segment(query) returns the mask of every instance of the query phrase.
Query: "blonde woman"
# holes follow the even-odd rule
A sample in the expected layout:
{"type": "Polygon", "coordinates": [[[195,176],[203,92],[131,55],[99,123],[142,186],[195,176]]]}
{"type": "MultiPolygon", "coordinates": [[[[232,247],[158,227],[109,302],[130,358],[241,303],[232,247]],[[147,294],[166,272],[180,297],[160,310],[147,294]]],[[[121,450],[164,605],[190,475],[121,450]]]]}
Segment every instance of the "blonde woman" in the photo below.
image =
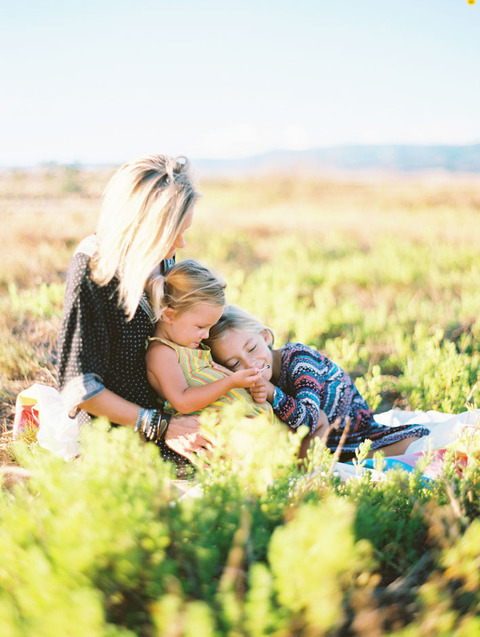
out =
{"type": "Polygon", "coordinates": [[[155,316],[144,288],[152,272],[165,272],[174,264],[175,250],[185,245],[184,235],[192,223],[195,202],[198,196],[192,184],[188,161],[184,158],[173,159],[163,155],[149,155],[126,164],[117,171],[108,184],[104,196],[96,233],[84,239],[75,252],[68,273],[63,317],[58,342],[58,381],[62,395],[71,415],[78,414],[80,423],[90,422],[91,417],[106,417],[114,424],[133,428],[148,441],[153,441],[161,447],[163,456],[179,459],[171,450],[187,456],[207,443],[199,433],[197,418],[185,416],[170,418],[147,380],[145,360],[145,343],[154,332],[155,316]]]}

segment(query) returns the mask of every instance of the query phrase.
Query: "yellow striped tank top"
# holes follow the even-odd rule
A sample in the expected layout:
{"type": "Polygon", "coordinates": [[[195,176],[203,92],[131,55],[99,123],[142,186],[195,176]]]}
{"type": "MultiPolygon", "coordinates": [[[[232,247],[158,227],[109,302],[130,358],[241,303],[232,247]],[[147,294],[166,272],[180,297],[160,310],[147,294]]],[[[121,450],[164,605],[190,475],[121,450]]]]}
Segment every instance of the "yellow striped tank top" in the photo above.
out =
{"type": "MultiPolygon", "coordinates": [[[[192,349],[178,345],[168,340],[156,337],[150,337],[149,341],[157,341],[170,347],[176,352],[180,366],[189,387],[200,386],[223,378],[226,374],[212,366],[213,361],[210,349],[202,343],[198,349],[192,349]]],[[[239,401],[246,406],[246,415],[251,416],[266,415],[272,423],[278,421],[273,412],[271,404],[267,402],[263,404],[256,403],[244,388],[233,388],[205,409],[218,411],[228,404],[239,401]]],[[[178,414],[168,401],[165,408],[171,413],[178,414]]]]}

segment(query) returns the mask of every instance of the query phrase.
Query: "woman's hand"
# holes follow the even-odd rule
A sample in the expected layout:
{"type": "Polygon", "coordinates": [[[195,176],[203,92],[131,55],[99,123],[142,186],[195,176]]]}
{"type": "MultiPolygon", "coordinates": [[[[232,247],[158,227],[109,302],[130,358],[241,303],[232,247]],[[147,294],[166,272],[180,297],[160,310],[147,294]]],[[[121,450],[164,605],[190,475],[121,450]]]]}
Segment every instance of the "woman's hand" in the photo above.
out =
{"type": "Polygon", "coordinates": [[[212,444],[206,437],[199,432],[199,420],[198,416],[180,415],[171,418],[164,440],[167,446],[177,453],[191,460],[193,453],[209,448],[212,444]]]}

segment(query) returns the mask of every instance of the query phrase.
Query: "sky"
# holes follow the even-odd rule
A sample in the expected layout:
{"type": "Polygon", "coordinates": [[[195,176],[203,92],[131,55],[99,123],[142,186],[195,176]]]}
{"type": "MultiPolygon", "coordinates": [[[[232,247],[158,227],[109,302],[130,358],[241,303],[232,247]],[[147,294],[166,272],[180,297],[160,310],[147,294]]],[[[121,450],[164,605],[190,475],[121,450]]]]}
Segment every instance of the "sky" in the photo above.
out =
{"type": "Polygon", "coordinates": [[[480,0],[471,5],[465,0],[79,0],[0,0],[0,167],[17,167],[49,162],[84,164],[121,163],[145,153],[156,152],[199,158],[238,158],[278,149],[303,149],[345,144],[468,144],[480,142],[480,0]]]}

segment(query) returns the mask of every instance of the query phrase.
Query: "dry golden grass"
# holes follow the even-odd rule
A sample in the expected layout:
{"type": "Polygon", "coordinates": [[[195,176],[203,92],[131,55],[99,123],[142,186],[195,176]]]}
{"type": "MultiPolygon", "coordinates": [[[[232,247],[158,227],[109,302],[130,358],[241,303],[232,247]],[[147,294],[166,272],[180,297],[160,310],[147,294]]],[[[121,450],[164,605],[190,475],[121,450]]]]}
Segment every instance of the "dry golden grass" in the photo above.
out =
{"type": "MultiPolygon", "coordinates": [[[[194,231],[210,233],[212,228],[224,231],[238,231],[260,240],[266,236],[294,233],[298,235],[323,237],[335,233],[361,240],[367,246],[385,236],[467,245],[480,245],[480,185],[475,178],[459,178],[420,177],[400,178],[384,177],[378,180],[308,178],[271,176],[266,178],[221,180],[199,180],[198,187],[203,196],[197,207],[194,231]]],[[[62,282],[72,252],[78,240],[95,229],[102,191],[113,170],[67,172],[64,168],[38,170],[30,173],[0,173],[0,249],[3,257],[0,266],[0,290],[12,282],[26,287],[44,282],[62,282]]]]}
{"type": "Polygon", "coordinates": [[[480,225],[477,220],[480,210],[480,185],[475,178],[457,177],[440,178],[431,176],[403,178],[383,177],[377,181],[348,179],[340,180],[287,178],[273,177],[261,179],[204,182],[200,187],[205,199],[198,206],[196,223],[208,228],[215,227],[240,229],[253,234],[272,233],[291,233],[324,236],[333,232],[359,238],[368,245],[382,236],[400,236],[407,239],[425,241],[426,235],[434,242],[459,243],[470,245],[480,245],[480,225]],[[457,223],[459,210],[462,216],[462,224],[457,223]]]}

